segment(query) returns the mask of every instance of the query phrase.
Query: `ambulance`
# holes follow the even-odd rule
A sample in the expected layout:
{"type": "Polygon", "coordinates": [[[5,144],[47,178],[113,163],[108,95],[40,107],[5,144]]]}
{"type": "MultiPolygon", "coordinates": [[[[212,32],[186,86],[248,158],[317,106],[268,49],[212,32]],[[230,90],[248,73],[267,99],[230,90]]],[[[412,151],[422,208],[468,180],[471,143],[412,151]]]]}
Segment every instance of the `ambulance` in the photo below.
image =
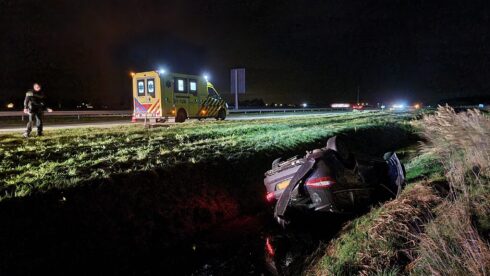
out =
{"type": "Polygon", "coordinates": [[[212,84],[204,77],[193,75],[174,73],[169,73],[161,71],[146,71],[148,72],[131,73],[132,79],[134,108],[133,115],[133,121],[144,119],[159,121],[168,121],[175,118],[175,122],[183,122],[189,118],[195,118],[199,119],[210,118],[214,118],[218,120],[224,120],[228,113],[228,105],[220,96],[212,84]]]}

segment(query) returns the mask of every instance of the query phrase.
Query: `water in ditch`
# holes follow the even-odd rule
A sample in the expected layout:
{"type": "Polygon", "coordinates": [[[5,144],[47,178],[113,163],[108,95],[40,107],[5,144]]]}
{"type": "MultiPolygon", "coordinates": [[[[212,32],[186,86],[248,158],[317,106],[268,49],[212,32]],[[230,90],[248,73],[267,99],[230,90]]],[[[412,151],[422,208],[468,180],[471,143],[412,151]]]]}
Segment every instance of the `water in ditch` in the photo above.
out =
{"type": "MultiPolygon", "coordinates": [[[[212,237],[205,237],[201,242],[205,245],[201,256],[196,256],[199,261],[197,268],[191,271],[190,275],[298,275],[308,264],[308,257],[323,244],[330,240],[339,229],[342,221],[346,218],[324,216],[310,221],[306,220],[287,230],[283,229],[272,220],[270,213],[266,212],[254,216],[242,217],[228,224],[213,230],[212,237]]],[[[199,250],[199,241],[194,249],[199,250]]]]}

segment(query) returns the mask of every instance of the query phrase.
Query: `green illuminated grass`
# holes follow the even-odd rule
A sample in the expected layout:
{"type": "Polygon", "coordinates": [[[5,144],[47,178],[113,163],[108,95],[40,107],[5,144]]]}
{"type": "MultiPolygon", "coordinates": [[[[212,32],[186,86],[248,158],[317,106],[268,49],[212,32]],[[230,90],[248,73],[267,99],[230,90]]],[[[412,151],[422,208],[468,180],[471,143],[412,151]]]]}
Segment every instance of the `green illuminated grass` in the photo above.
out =
{"type": "Polygon", "coordinates": [[[63,189],[69,187],[76,186],[84,181],[109,177],[114,174],[150,170],[157,168],[167,168],[179,163],[211,162],[218,159],[237,161],[243,158],[249,158],[258,153],[274,155],[305,145],[320,141],[336,133],[352,129],[359,129],[398,123],[407,117],[383,113],[359,113],[318,117],[257,120],[250,121],[192,122],[173,126],[145,129],[140,125],[125,126],[103,129],[85,128],[47,131],[45,137],[24,139],[18,133],[0,135],[0,199],[25,196],[32,193],[57,188],[63,189]]]}
{"type": "Polygon", "coordinates": [[[426,178],[434,180],[439,179],[444,179],[444,176],[442,164],[440,163],[435,155],[427,153],[424,153],[414,158],[406,165],[407,175],[407,180],[412,181],[421,179],[426,178]]]}

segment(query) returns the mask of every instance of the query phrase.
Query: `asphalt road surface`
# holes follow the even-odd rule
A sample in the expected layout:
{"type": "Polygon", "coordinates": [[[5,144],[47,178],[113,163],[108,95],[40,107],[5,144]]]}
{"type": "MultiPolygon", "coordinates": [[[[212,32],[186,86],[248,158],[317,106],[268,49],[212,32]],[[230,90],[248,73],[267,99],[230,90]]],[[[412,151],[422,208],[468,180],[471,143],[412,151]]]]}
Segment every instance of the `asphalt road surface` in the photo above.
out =
{"type": "MultiPolygon", "coordinates": [[[[119,120],[106,120],[102,117],[97,121],[84,122],[78,123],[75,117],[72,122],[54,123],[45,123],[44,129],[47,130],[64,129],[68,129],[84,127],[105,128],[134,124],[129,119],[119,120]]],[[[307,117],[319,117],[330,116],[347,112],[345,111],[340,111],[338,112],[332,112],[310,113],[302,114],[298,113],[270,114],[234,114],[230,115],[225,119],[230,121],[270,119],[275,118],[307,117]]],[[[0,118],[0,133],[17,132],[22,132],[25,128],[25,121],[21,122],[17,125],[8,125],[2,126],[0,118]]],[[[216,119],[206,119],[206,121],[213,121],[216,119]]],[[[164,124],[174,124],[174,122],[168,122],[164,124]]],[[[143,124],[142,120],[137,123],[143,124]]],[[[194,121],[196,119],[190,119],[190,121],[194,121]]],[[[35,132],[35,125],[34,130],[35,132]]]]}

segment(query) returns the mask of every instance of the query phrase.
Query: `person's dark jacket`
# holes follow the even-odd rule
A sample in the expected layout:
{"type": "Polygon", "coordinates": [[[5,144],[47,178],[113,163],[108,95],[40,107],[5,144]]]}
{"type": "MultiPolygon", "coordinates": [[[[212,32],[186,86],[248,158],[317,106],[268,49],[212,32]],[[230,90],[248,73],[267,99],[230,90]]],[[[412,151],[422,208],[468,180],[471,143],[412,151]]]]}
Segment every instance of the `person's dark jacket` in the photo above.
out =
{"type": "Polygon", "coordinates": [[[33,113],[42,112],[45,110],[44,95],[41,91],[37,92],[36,92],[32,90],[27,90],[26,95],[24,102],[24,109],[28,109],[30,113],[33,113]]]}

